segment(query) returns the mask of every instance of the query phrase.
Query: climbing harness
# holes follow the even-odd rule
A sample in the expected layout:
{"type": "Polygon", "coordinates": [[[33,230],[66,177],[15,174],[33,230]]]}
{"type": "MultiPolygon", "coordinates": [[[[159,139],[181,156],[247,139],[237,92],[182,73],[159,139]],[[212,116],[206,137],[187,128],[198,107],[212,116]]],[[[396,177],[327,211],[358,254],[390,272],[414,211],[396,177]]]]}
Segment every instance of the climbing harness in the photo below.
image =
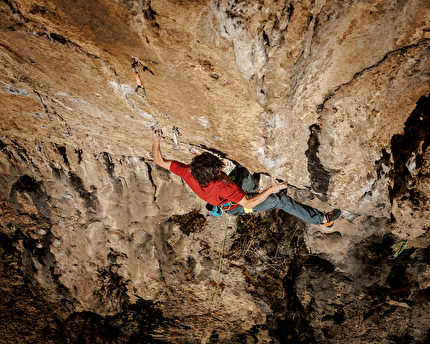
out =
{"type": "Polygon", "coordinates": [[[154,73],[141,63],[137,58],[133,57],[131,62],[132,68],[133,71],[135,76],[136,82],[137,85],[135,89],[135,93],[144,99],[146,98],[146,93],[145,89],[142,84],[140,73],[139,64],[140,64],[142,68],[142,72],[147,71],[154,75],[154,73]],[[143,94],[138,93],[139,87],[142,91],[140,92],[143,94]]]}
{"type": "Polygon", "coordinates": [[[204,339],[207,333],[211,320],[213,316],[217,296],[218,292],[222,265],[223,255],[225,243],[227,229],[228,221],[229,218],[227,213],[225,226],[224,235],[221,252],[220,257],[220,264],[219,268],[217,284],[216,288],[216,292],[215,294],[211,312],[206,329],[201,340],[201,343],[203,344],[204,339]]]}
{"type": "Polygon", "coordinates": [[[178,127],[173,126],[172,130],[173,134],[173,142],[174,140],[173,150],[180,150],[181,148],[178,142],[177,135],[179,136],[183,135],[179,132],[178,127]]]}
{"type": "Polygon", "coordinates": [[[232,210],[231,209],[232,207],[236,205],[237,204],[233,202],[229,202],[221,206],[224,211],[232,210]]]}
{"type": "Polygon", "coordinates": [[[396,252],[395,251],[394,255],[389,256],[389,259],[394,260],[403,250],[407,249],[408,245],[409,239],[405,240],[403,240],[398,243],[395,248],[396,252]]]}

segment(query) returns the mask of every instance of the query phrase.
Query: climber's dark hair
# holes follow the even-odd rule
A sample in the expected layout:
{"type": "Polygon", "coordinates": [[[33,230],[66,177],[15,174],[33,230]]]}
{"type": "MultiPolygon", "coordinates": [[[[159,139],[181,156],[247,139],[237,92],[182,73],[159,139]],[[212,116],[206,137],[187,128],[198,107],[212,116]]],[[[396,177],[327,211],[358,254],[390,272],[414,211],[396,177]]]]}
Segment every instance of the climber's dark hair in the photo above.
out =
{"type": "Polygon", "coordinates": [[[213,180],[218,178],[220,176],[220,172],[224,165],[221,159],[208,152],[205,152],[201,154],[194,157],[190,165],[192,175],[200,184],[204,186],[208,184],[213,180]]]}

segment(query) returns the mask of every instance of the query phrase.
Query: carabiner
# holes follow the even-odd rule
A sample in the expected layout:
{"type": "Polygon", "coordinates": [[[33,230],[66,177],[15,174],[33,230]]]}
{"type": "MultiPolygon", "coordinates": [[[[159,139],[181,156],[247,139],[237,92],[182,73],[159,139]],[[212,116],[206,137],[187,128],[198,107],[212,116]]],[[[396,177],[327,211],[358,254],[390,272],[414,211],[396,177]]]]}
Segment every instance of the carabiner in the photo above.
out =
{"type": "Polygon", "coordinates": [[[144,99],[146,98],[146,92],[144,87],[142,86],[137,85],[135,91],[135,93],[139,96],[144,99]],[[142,90],[142,95],[138,93],[138,89],[141,88],[142,90]]]}
{"type": "MultiPolygon", "coordinates": [[[[131,62],[132,66],[132,70],[133,70],[137,85],[135,89],[135,93],[139,96],[144,99],[146,98],[146,92],[144,87],[143,87],[141,78],[140,74],[139,63],[142,67],[142,71],[149,70],[149,69],[140,62],[137,58],[133,57],[131,62]],[[138,93],[139,87],[142,91],[141,94],[138,93]]],[[[153,74],[151,71],[150,72],[153,74]]]]}

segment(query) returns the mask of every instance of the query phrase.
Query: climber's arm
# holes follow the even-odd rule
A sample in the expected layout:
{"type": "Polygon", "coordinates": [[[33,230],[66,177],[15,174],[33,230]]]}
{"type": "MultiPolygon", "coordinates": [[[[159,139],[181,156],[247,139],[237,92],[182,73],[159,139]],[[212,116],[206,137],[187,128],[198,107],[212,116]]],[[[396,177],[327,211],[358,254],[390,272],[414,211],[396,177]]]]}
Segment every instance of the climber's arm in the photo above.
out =
{"type": "Polygon", "coordinates": [[[160,143],[160,141],[162,137],[162,133],[161,129],[151,128],[152,138],[153,138],[152,151],[154,162],[158,165],[169,170],[170,170],[170,167],[172,160],[168,160],[164,158],[161,152],[160,143]]]}
{"type": "Polygon", "coordinates": [[[261,203],[271,195],[271,194],[288,187],[288,183],[286,182],[277,184],[273,177],[272,178],[272,185],[264,191],[260,193],[249,199],[245,196],[238,204],[242,206],[247,209],[251,209],[261,203]]]}

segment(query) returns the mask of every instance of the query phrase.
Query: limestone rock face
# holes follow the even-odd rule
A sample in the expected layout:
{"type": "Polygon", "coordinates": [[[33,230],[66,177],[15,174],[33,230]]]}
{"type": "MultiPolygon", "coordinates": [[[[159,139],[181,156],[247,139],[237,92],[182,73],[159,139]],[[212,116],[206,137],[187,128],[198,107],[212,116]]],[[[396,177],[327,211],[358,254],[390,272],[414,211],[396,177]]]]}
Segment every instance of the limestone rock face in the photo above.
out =
{"type": "Polygon", "coordinates": [[[430,3],[425,0],[388,1],[295,1],[165,0],[113,1],[5,0],[0,3],[0,203],[2,321],[2,342],[94,342],[191,343],[203,340],[221,270],[221,286],[205,341],[239,343],[388,343],[392,341],[411,343],[428,342],[430,198],[430,3]],[[154,164],[151,152],[152,140],[148,129],[155,124],[163,129],[162,151],[166,157],[189,163],[194,155],[208,150],[262,175],[261,188],[270,184],[269,174],[289,182],[288,195],[324,211],[341,208],[344,216],[330,229],[304,223],[278,210],[239,223],[233,217],[207,218],[203,202],[178,177],[154,164]],[[186,230],[174,220],[174,215],[189,216],[201,210],[203,226],[186,230]],[[131,65],[132,58],[138,58],[146,99],[135,93],[136,82],[131,65]],[[388,259],[399,240],[409,240],[407,250],[394,260],[388,259]],[[226,237],[223,264],[219,264],[225,229],[226,237]]]}

